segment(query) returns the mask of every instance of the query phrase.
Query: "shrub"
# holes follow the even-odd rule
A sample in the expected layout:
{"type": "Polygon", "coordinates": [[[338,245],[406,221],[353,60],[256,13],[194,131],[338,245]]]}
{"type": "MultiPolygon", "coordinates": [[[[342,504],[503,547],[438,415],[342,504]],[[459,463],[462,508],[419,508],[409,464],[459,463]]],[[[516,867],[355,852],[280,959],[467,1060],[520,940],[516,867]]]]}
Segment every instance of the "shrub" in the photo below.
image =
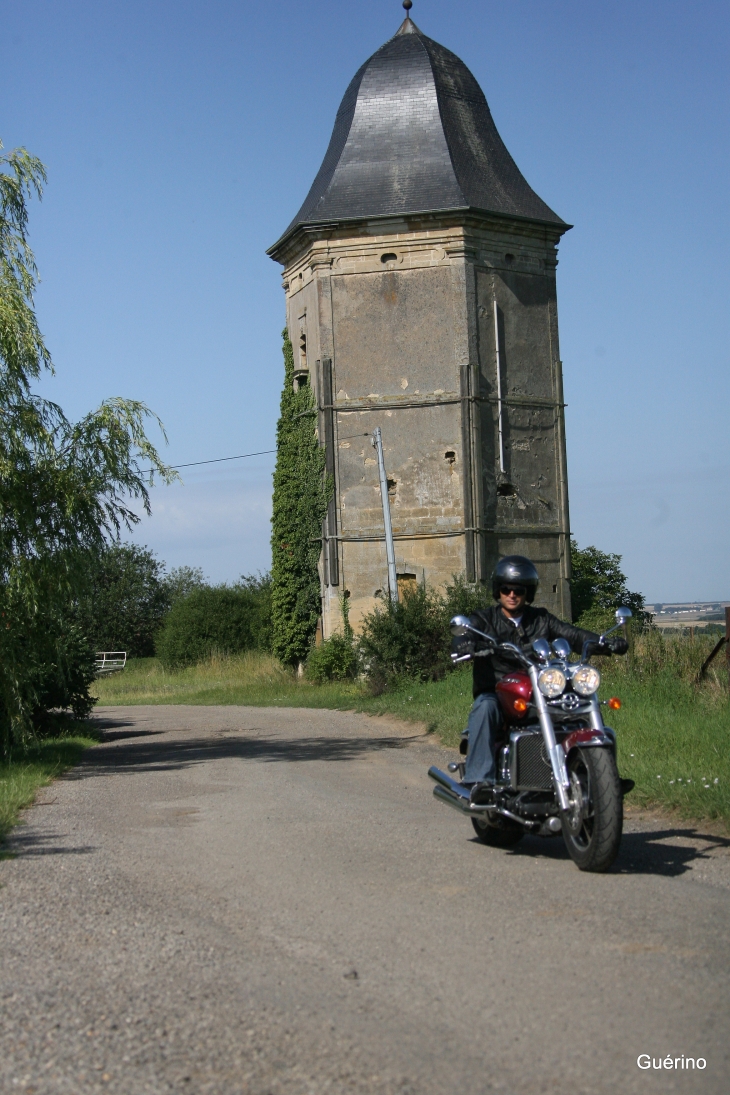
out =
{"type": "Polygon", "coordinates": [[[397,605],[388,601],[365,618],[359,653],[366,665],[371,691],[377,693],[397,683],[398,679],[408,677],[424,680],[440,679],[451,668],[449,620],[456,614],[471,615],[475,610],[489,607],[493,602],[490,589],[481,583],[469,583],[463,574],[455,574],[442,595],[422,584],[414,590],[406,590],[397,605]]]}
{"type": "Polygon", "coordinates": [[[352,679],[357,675],[358,661],[357,652],[351,638],[340,634],[336,634],[322,642],[319,646],[314,646],[310,649],[306,664],[306,677],[315,683],[321,684],[329,680],[341,680],[352,679]]]}
{"type": "Polygon", "coordinates": [[[201,568],[197,567],[182,566],[171,569],[165,576],[164,583],[170,607],[179,599],[198,589],[209,585],[201,568]]]}
{"type": "Polygon", "coordinates": [[[44,635],[33,643],[33,651],[36,661],[29,669],[35,695],[35,703],[32,715],[34,729],[39,733],[54,732],[57,727],[57,717],[52,712],[70,709],[75,717],[80,719],[88,716],[95,702],[89,691],[96,677],[94,650],[78,626],[67,621],[56,621],[54,625],[44,627],[44,635]]]}
{"type": "Polygon", "coordinates": [[[214,652],[225,654],[236,654],[252,649],[266,649],[271,639],[264,620],[266,613],[265,603],[269,588],[267,579],[245,579],[242,584],[235,586],[202,587],[177,600],[166,617],[157,641],[157,653],[165,668],[172,669],[195,664],[209,657],[214,652]]]}
{"type": "Polygon", "coordinates": [[[170,594],[163,576],[163,566],[149,549],[132,544],[113,544],[90,556],[85,576],[84,590],[77,603],[77,617],[79,625],[96,651],[125,650],[130,658],[153,656],[155,646],[155,637],[170,606],[170,594]]]}
{"type": "Polygon", "coordinates": [[[243,575],[236,586],[250,595],[253,607],[253,628],[256,639],[254,648],[260,651],[268,653],[272,652],[273,636],[272,609],[272,578],[270,572],[254,575],[243,575]]]}
{"type": "Polygon", "coordinates": [[[306,663],[306,676],[315,683],[321,684],[328,680],[338,680],[353,679],[357,674],[359,666],[359,659],[354,633],[349,621],[349,603],[346,597],[342,595],[340,602],[343,625],[342,634],[335,634],[317,646],[311,646],[306,663]]]}
{"type": "Polygon", "coordinates": [[[452,574],[452,583],[445,588],[444,599],[444,608],[448,621],[457,614],[470,615],[478,610],[484,610],[495,603],[491,591],[491,584],[473,583],[468,582],[463,574],[452,574]]]}
{"type": "Polygon", "coordinates": [[[634,627],[640,630],[652,621],[652,614],[645,611],[645,599],[642,594],[628,591],[626,577],[620,569],[621,555],[602,552],[593,545],[581,550],[575,540],[571,538],[571,555],[572,577],[570,582],[573,616],[574,622],[586,629],[600,632],[615,623],[613,616],[615,609],[622,605],[629,607],[635,615],[634,627]]]}
{"type": "Polygon", "coordinates": [[[399,602],[387,601],[365,617],[359,645],[373,689],[377,691],[390,686],[404,675],[423,680],[435,680],[443,677],[450,666],[450,635],[448,626],[449,616],[444,599],[423,583],[412,590],[406,590],[399,602]]]}

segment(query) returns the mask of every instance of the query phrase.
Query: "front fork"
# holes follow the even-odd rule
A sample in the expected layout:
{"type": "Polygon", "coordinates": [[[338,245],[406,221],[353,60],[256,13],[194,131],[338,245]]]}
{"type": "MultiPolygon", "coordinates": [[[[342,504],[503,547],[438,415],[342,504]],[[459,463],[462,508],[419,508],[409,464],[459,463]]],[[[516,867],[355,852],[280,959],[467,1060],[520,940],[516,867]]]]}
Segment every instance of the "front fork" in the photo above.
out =
{"type": "Polygon", "coordinates": [[[597,694],[594,693],[591,699],[591,720],[592,728],[597,731],[604,731],[605,727],[602,718],[597,694]]]}
{"type": "Polygon", "coordinates": [[[570,785],[567,769],[565,753],[556,741],[552,720],[546,700],[538,686],[539,667],[532,665],[529,669],[529,674],[532,682],[533,694],[533,701],[537,709],[543,737],[550,761],[553,775],[553,780],[561,811],[566,812],[571,809],[571,803],[569,795],[570,785]]]}

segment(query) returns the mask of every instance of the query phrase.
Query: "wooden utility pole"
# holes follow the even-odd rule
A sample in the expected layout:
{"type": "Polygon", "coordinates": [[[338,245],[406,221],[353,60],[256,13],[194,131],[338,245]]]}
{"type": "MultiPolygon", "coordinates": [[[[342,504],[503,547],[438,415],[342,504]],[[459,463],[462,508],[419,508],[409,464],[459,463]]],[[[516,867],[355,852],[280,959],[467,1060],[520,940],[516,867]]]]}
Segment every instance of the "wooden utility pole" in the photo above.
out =
{"type": "Polygon", "coordinates": [[[703,679],[711,663],[724,645],[726,649],[726,664],[728,675],[728,686],[730,689],[730,606],[726,606],[725,611],[725,635],[721,637],[703,664],[696,679],[697,684],[703,679]]]}

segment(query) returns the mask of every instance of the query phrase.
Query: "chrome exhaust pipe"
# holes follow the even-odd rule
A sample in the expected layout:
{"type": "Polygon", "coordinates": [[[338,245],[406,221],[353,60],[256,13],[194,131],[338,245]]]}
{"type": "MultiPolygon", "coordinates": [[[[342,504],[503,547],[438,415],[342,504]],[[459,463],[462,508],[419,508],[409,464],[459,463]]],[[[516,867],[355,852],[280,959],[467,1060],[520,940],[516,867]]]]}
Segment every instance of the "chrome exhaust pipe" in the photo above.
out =
{"type": "Polygon", "coordinates": [[[434,796],[441,802],[445,803],[464,815],[474,818],[489,814],[493,820],[496,815],[502,816],[518,823],[528,830],[532,831],[537,828],[538,823],[524,819],[503,808],[493,805],[471,805],[468,797],[455,795],[442,785],[438,784],[433,791],[434,796]]]}
{"type": "Polygon", "coordinates": [[[443,786],[438,785],[433,788],[433,794],[439,801],[445,803],[464,815],[469,816],[474,816],[471,811],[468,798],[457,797],[453,795],[443,786]]]}
{"type": "Polygon", "coordinates": [[[437,786],[433,790],[434,796],[440,801],[467,815],[471,814],[469,790],[433,765],[428,771],[429,777],[436,782],[437,786]]]}
{"type": "Polygon", "coordinates": [[[458,799],[464,800],[468,804],[470,800],[470,791],[445,773],[433,765],[428,771],[428,776],[458,799]]]}
{"type": "Polygon", "coordinates": [[[497,812],[502,816],[522,825],[528,830],[533,831],[539,827],[539,822],[528,820],[503,808],[498,807],[497,812]]]}
{"type": "Polygon", "coordinates": [[[452,779],[437,767],[433,766],[428,771],[429,777],[435,781],[437,785],[434,789],[434,796],[440,801],[451,806],[463,814],[473,817],[486,814],[498,814],[519,824],[530,830],[537,828],[539,824],[522,818],[506,809],[495,804],[472,804],[470,800],[470,791],[461,784],[452,779]]]}

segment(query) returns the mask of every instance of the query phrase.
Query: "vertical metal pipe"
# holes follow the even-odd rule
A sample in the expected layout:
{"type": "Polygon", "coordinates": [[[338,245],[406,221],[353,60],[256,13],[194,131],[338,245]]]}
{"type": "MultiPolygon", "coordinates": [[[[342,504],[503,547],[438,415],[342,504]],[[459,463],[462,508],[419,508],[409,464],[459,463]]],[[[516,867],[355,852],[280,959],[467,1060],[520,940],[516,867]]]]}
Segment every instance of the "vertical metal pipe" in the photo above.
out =
{"type": "Polygon", "coordinates": [[[503,431],[502,373],[502,356],[499,329],[497,300],[495,296],[493,305],[496,360],[497,395],[498,409],[498,440],[500,473],[505,474],[503,431]]]}
{"type": "MultiPolygon", "coordinates": [[[[473,410],[471,402],[471,364],[461,365],[460,376],[461,402],[461,418],[464,484],[464,525],[467,530],[472,529],[475,524],[474,516],[472,470],[473,460],[472,429],[472,420],[473,410]]],[[[465,568],[467,581],[471,583],[476,580],[477,575],[475,546],[479,543],[474,532],[468,530],[465,534],[465,568]]]]}
{"type": "Polygon", "coordinates": [[[387,564],[388,568],[388,579],[390,600],[398,602],[398,592],[394,547],[387,479],[385,469],[381,431],[380,427],[376,427],[371,442],[376,449],[377,454],[385,534],[387,564]]]}
{"type": "Polygon", "coordinates": [[[560,568],[560,587],[558,591],[558,615],[563,619],[572,619],[572,608],[570,588],[570,580],[572,576],[567,465],[567,448],[566,443],[562,362],[556,358],[554,370],[554,396],[556,404],[556,444],[558,501],[560,514],[559,550],[560,568]]]}
{"type": "Polygon", "coordinates": [[[331,479],[332,490],[327,509],[327,539],[324,545],[327,562],[326,575],[330,586],[339,586],[339,559],[337,533],[336,470],[335,429],[333,403],[332,358],[323,358],[321,362],[322,391],[321,397],[324,431],[326,474],[331,479]]]}

